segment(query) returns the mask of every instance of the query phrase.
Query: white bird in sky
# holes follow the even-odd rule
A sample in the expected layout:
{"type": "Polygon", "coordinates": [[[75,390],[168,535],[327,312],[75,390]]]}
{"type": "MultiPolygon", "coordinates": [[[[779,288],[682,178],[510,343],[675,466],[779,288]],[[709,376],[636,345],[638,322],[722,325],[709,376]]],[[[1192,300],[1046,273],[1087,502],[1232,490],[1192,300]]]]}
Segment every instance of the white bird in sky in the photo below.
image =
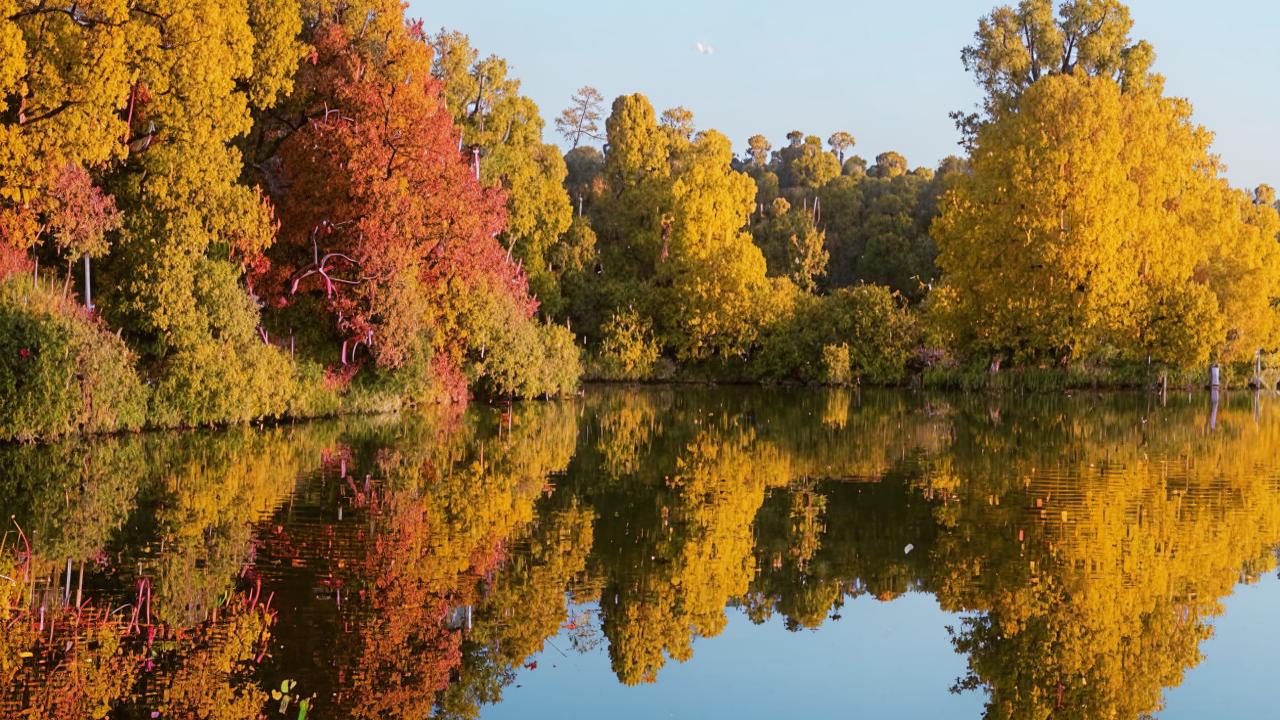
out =
{"type": "Polygon", "coordinates": [[[699,41],[700,42],[695,43],[695,48],[700,54],[709,55],[714,54],[714,48],[710,44],[699,41]]]}

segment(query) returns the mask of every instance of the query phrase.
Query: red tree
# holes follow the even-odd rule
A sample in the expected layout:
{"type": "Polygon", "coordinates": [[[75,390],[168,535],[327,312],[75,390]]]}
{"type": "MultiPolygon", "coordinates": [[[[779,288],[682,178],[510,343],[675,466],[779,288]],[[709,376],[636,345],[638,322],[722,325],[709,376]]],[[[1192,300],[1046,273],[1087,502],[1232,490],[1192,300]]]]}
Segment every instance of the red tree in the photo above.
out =
{"type": "Polygon", "coordinates": [[[430,76],[431,51],[417,25],[405,26],[398,35],[370,40],[354,38],[338,23],[324,23],[314,31],[313,53],[299,74],[299,97],[305,97],[305,124],[285,138],[278,152],[282,177],[278,201],[282,226],[267,269],[259,272],[255,286],[273,305],[284,306],[301,294],[319,298],[342,339],[342,361],[347,362],[364,345],[383,367],[399,367],[409,359],[415,343],[424,338],[451,357],[453,300],[480,284],[513,295],[531,315],[534,309],[523,274],[510,262],[495,236],[505,224],[504,199],[499,190],[482,187],[460,149],[460,136],[443,101],[439,82],[430,76]]]}

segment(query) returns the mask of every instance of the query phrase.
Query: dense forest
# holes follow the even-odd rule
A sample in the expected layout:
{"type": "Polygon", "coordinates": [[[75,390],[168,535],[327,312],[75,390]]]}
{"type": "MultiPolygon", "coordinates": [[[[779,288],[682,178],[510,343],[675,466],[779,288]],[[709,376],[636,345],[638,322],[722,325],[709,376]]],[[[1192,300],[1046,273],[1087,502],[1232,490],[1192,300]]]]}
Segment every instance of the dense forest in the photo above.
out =
{"type": "Polygon", "coordinates": [[[660,112],[640,93],[606,100],[587,85],[552,122],[568,151],[546,141],[544,119],[501,57],[481,54],[460,32],[430,33],[395,0],[93,0],[0,0],[0,437],[30,439],[87,431],[198,425],[385,410],[466,399],[552,396],[572,391],[581,378],[899,383],[913,376],[946,385],[1004,366],[1077,375],[1105,368],[1137,383],[1213,361],[1230,364],[1280,346],[1280,218],[1273,189],[1233,190],[1186,100],[1165,96],[1150,44],[1132,38],[1129,10],[1117,0],[1026,0],[983,17],[962,61],[984,92],[980,108],[954,113],[964,155],[916,170],[896,151],[860,158],[852,132],[790,133],[778,147],[759,134],[739,148],[680,106],[660,112]]]}

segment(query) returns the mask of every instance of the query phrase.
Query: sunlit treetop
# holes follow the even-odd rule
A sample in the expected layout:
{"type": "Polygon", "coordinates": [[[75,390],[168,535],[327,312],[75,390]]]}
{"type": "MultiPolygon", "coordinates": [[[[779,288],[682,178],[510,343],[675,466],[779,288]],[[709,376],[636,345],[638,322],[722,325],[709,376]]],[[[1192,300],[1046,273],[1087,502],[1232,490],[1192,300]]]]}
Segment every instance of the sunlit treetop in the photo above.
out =
{"type": "MultiPolygon", "coordinates": [[[[1015,6],[1000,6],[981,19],[972,44],[962,50],[962,61],[986,93],[982,109],[990,118],[1016,105],[1018,97],[1037,80],[1048,75],[1081,73],[1114,79],[1125,87],[1163,82],[1149,71],[1156,55],[1152,46],[1144,40],[1135,41],[1129,36],[1133,23],[1127,6],[1117,0],[1066,0],[1055,4],[1055,0],[1022,0],[1015,6]]],[[[962,127],[971,127],[979,118],[957,114],[962,127]]]]}
{"type": "Polygon", "coordinates": [[[571,149],[576,148],[584,137],[594,140],[602,140],[599,123],[602,117],[603,97],[595,87],[585,86],[573,94],[569,107],[565,108],[555,120],[556,129],[570,144],[571,149]]]}
{"type": "Polygon", "coordinates": [[[856,141],[853,135],[846,131],[837,131],[830,136],[827,141],[832,151],[837,157],[842,166],[845,159],[845,153],[855,145],[856,141]]]}
{"type": "Polygon", "coordinates": [[[760,134],[752,135],[748,140],[748,156],[752,165],[758,167],[762,168],[768,165],[772,148],[771,144],[765,136],[760,134]]]}

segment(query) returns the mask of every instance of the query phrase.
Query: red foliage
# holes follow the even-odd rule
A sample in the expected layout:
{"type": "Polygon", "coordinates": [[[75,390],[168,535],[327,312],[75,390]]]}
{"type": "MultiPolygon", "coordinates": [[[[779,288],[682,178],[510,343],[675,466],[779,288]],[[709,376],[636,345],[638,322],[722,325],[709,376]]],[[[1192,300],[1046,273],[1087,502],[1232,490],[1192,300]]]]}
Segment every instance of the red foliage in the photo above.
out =
{"type": "Polygon", "coordinates": [[[467,379],[463,372],[451,358],[444,354],[436,354],[432,359],[430,364],[433,377],[437,380],[448,401],[454,405],[465,403],[467,399],[467,379]]]}
{"type": "Polygon", "coordinates": [[[88,172],[80,164],[69,163],[56,170],[47,195],[40,204],[55,240],[68,256],[75,258],[85,253],[95,256],[105,254],[107,249],[105,234],[121,226],[122,217],[113,198],[94,186],[88,172]]]}
{"type": "Polygon", "coordinates": [[[27,253],[5,242],[0,241],[0,282],[12,275],[30,272],[32,265],[27,253]]]}
{"type": "Polygon", "coordinates": [[[424,43],[412,41],[413,28],[379,43],[376,61],[336,23],[315,30],[313,62],[301,66],[298,85],[310,100],[307,124],[284,140],[279,151],[285,181],[278,202],[282,227],[267,271],[260,271],[255,287],[275,307],[299,292],[319,295],[334,324],[353,351],[357,344],[369,345],[381,365],[394,367],[403,364],[416,337],[429,327],[446,324],[449,294],[482,285],[510,292],[533,311],[524,275],[510,263],[495,236],[505,225],[504,199],[499,190],[482,186],[459,151],[460,134],[441,98],[439,82],[430,76],[431,51],[424,43]]]}

